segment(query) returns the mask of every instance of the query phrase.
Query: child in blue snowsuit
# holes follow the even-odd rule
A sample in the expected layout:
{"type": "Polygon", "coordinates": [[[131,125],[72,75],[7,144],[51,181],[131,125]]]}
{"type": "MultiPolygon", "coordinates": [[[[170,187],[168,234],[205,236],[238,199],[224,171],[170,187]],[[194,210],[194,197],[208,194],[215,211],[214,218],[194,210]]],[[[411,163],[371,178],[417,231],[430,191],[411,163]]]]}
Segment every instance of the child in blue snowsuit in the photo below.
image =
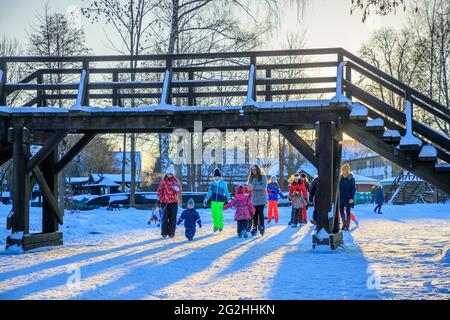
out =
{"type": "Polygon", "coordinates": [[[178,220],[177,224],[179,225],[183,220],[184,222],[185,230],[185,234],[186,238],[190,241],[192,241],[195,235],[196,231],[196,222],[198,225],[200,229],[202,226],[200,216],[196,209],[195,208],[195,203],[193,199],[192,198],[188,200],[187,205],[187,209],[184,210],[178,220]]]}

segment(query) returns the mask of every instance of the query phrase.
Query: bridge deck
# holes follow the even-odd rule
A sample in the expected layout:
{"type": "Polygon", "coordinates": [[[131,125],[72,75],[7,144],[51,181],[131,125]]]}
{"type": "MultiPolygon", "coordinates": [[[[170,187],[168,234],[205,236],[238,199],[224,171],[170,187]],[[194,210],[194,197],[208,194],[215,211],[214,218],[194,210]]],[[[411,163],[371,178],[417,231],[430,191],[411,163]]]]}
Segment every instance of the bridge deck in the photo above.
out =
{"type": "Polygon", "coordinates": [[[347,117],[350,111],[350,106],[345,103],[336,103],[329,100],[305,100],[303,101],[275,102],[258,102],[255,106],[191,107],[164,105],[131,108],[113,107],[84,107],[71,109],[50,107],[35,108],[31,107],[16,108],[0,107],[0,118],[4,129],[11,127],[17,128],[26,127],[30,130],[44,131],[55,130],[67,130],[72,133],[95,132],[109,133],[124,132],[160,132],[171,131],[175,128],[192,128],[195,121],[202,121],[203,128],[231,129],[236,128],[259,128],[283,126],[290,126],[301,129],[311,129],[317,121],[337,122],[344,117],[347,117]]]}

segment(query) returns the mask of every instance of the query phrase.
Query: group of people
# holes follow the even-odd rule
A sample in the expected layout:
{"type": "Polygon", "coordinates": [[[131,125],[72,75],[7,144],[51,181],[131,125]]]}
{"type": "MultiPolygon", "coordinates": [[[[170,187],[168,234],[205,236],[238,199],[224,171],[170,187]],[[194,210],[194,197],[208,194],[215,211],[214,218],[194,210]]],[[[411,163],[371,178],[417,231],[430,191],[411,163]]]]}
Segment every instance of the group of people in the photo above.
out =
{"type": "MultiPolygon", "coordinates": [[[[219,169],[214,169],[214,178],[203,201],[205,207],[211,201],[211,212],[213,223],[213,232],[222,232],[224,227],[223,216],[223,210],[235,208],[235,220],[237,224],[237,236],[247,238],[249,233],[255,237],[258,233],[265,235],[265,219],[264,208],[268,206],[267,223],[279,222],[278,203],[280,198],[289,198],[292,209],[289,225],[294,228],[307,223],[307,210],[310,206],[314,208],[313,215],[311,222],[315,225],[317,218],[317,211],[319,192],[319,181],[317,175],[310,184],[307,175],[298,173],[291,176],[289,180],[289,191],[287,197],[282,193],[276,176],[271,176],[269,181],[261,168],[256,164],[251,166],[247,184],[237,185],[232,197],[219,169]]],[[[195,207],[194,199],[189,199],[186,208],[177,221],[178,205],[182,191],[181,183],[175,175],[174,167],[170,165],[157,190],[157,208],[161,213],[161,234],[163,238],[171,238],[175,236],[176,225],[184,222],[185,228],[185,235],[188,240],[193,240],[197,227],[202,228],[201,218],[195,207]]],[[[344,165],[340,176],[339,187],[340,212],[342,224],[342,230],[349,230],[351,219],[351,209],[354,205],[355,189],[355,181],[348,165],[344,165]]]]}

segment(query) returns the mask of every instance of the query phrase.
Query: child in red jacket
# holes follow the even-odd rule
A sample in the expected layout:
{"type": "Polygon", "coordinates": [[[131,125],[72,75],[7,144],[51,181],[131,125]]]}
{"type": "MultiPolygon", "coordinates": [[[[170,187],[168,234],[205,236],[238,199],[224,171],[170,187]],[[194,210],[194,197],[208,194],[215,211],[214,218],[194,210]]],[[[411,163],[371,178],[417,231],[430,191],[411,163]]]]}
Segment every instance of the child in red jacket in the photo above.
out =
{"type": "Polygon", "coordinates": [[[290,187],[289,192],[289,196],[292,202],[293,208],[293,216],[292,227],[296,228],[302,219],[302,210],[306,210],[307,198],[306,186],[301,179],[293,181],[290,187]]]}

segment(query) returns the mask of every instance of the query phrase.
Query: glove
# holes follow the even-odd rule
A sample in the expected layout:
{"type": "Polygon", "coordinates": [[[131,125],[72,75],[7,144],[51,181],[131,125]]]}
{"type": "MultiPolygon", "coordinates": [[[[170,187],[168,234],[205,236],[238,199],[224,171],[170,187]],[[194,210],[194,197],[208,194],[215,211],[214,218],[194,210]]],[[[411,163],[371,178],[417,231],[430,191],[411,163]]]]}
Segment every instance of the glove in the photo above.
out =
{"type": "Polygon", "coordinates": [[[202,224],[201,221],[196,222],[198,223],[199,228],[202,228],[202,224]]]}
{"type": "Polygon", "coordinates": [[[180,225],[182,221],[180,218],[177,222],[177,225],[180,225]]]}
{"type": "Polygon", "coordinates": [[[353,198],[352,200],[351,198],[348,202],[350,203],[348,204],[353,204],[354,202],[353,198]]]}

